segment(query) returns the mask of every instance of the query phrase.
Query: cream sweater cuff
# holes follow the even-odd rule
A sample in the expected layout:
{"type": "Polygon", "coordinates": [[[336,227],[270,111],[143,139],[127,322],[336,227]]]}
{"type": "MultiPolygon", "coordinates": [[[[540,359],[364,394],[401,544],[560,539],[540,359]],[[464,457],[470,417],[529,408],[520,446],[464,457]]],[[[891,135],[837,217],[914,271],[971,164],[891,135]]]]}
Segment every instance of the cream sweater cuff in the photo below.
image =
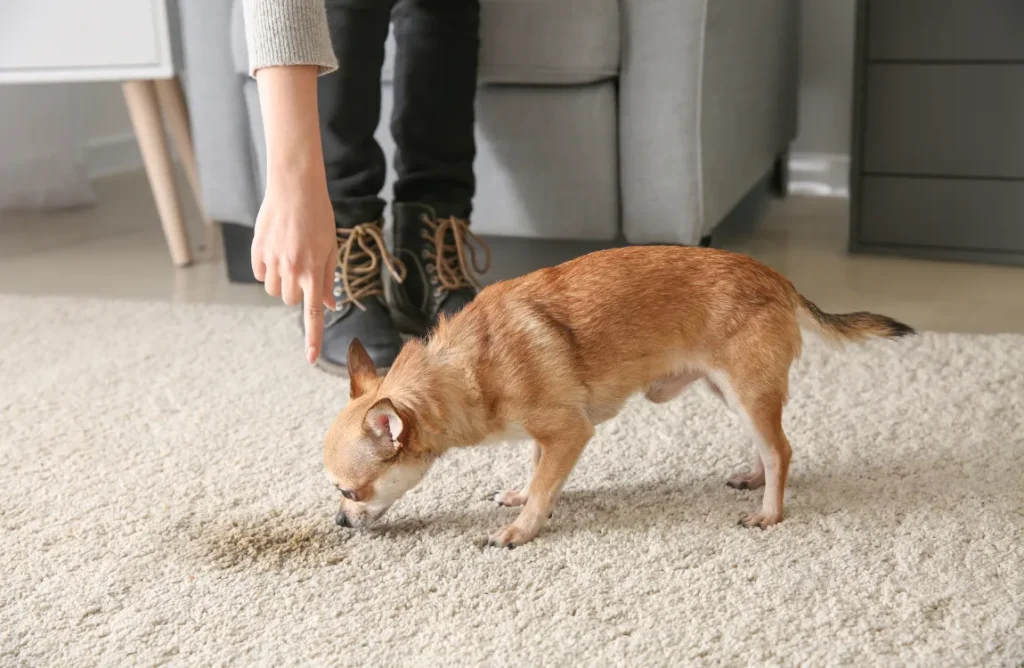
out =
{"type": "Polygon", "coordinates": [[[290,65],[316,65],[320,74],[328,73],[338,68],[330,37],[324,0],[243,0],[243,8],[250,77],[262,67],[290,65]]]}

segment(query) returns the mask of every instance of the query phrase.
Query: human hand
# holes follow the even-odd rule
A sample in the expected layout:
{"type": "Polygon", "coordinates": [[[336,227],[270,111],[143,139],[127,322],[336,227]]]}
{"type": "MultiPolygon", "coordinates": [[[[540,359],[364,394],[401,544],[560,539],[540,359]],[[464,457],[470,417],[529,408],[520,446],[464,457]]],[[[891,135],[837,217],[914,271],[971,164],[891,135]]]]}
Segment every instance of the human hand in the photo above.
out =
{"type": "Polygon", "coordinates": [[[264,286],[268,294],[281,297],[287,305],[303,304],[307,360],[312,364],[318,357],[322,343],[324,307],[334,308],[335,302],[332,291],[337,250],[333,212],[324,182],[318,182],[317,176],[287,175],[268,183],[267,192],[257,218],[251,257],[254,275],[264,286]]]}
{"type": "Polygon", "coordinates": [[[303,302],[307,359],[312,364],[319,355],[322,343],[324,307],[333,308],[335,304],[332,288],[337,249],[333,210],[329,200],[319,131],[316,91],[316,68],[308,66],[284,66],[259,69],[256,74],[266,138],[268,173],[266,193],[256,221],[251,259],[254,276],[264,283],[267,294],[281,297],[289,306],[303,302]]]}

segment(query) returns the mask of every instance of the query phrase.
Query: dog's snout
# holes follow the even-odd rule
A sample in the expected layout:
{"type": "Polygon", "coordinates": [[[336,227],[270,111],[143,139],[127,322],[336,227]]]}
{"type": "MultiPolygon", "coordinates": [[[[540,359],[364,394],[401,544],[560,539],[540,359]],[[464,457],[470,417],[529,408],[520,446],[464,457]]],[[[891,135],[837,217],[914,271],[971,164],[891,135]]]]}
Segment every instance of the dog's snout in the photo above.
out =
{"type": "Polygon", "coordinates": [[[335,522],[338,526],[351,529],[352,525],[347,517],[343,511],[339,511],[335,517],[335,522]]]}

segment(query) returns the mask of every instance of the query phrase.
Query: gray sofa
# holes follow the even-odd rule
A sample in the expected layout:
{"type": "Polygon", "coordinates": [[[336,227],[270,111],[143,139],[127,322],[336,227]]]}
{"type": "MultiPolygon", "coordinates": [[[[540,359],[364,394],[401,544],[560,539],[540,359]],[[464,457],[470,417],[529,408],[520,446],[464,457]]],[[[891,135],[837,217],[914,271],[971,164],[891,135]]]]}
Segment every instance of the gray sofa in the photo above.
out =
{"type": "MultiPolygon", "coordinates": [[[[481,0],[481,84],[477,99],[478,189],[472,222],[477,233],[496,236],[697,245],[749,191],[780,167],[796,131],[799,0],[481,0]]],[[[248,77],[241,0],[179,0],[187,85],[199,171],[207,212],[224,225],[228,250],[250,239],[264,184],[265,154],[255,81],[248,77]]],[[[388,156],[394,148],[387,130],[391,104],[389,81],[394,44],[389,40],[383,79],[383,111],[377,137],[388,156]]],[[[247,248],[238,270],[248,261],[247,248]]]]}

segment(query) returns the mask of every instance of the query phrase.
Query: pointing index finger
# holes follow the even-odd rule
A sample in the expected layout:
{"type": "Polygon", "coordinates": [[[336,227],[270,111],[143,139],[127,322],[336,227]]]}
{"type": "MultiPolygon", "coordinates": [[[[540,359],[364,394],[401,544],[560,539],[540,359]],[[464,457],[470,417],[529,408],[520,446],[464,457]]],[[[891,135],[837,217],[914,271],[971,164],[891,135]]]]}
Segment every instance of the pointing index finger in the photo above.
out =
{"type": "Polygon", "coordinates": [[[321,351],[323,334],[324,310],[321,280],[307,280],[303,288],[304,296],[304,317],[307,361],[311,364],[315,362],[321,351]]]}

